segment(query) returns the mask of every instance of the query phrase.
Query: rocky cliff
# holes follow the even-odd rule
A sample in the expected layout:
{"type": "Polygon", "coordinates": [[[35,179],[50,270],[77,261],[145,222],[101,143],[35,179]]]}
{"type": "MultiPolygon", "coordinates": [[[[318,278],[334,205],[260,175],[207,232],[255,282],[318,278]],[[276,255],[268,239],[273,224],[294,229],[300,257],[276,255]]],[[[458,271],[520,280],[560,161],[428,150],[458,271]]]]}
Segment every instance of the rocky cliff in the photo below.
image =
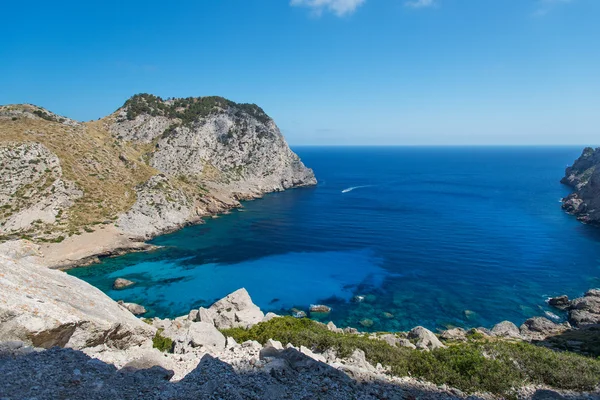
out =
{"type": "MultiPolygon", "coordinates": [[[[85,236],[108,226],[119,235],[136,240],[142,240],[200,221],[202,217],[240,205],[239,200],[256,198],[270,192],[316,184],[315,176],[290,149],[273,120],[258,105],[240,104],[218,97],[207,97],[165,100],[148,94],[135,95],[113,114],[97,121],[82,123],[58,115],[34,105],[0,106],[0,240],[27,238],[43,244],[60,243],[71,237],[85,236]]],[[[87,247],[82,238],[70,247],[87,247]]]]}
{"type": "Polygon", "coordinates": [[[571,166],[567,168],[561,182],[571,187],[575,190],[572,194],[562,199],[562,207],[568,212],[577,216],[578,219],[584,222],[594,224],[600,223],[600,167],[600,148],[595,149],[588,147],[583,150],[582,154],[571,166]]]}

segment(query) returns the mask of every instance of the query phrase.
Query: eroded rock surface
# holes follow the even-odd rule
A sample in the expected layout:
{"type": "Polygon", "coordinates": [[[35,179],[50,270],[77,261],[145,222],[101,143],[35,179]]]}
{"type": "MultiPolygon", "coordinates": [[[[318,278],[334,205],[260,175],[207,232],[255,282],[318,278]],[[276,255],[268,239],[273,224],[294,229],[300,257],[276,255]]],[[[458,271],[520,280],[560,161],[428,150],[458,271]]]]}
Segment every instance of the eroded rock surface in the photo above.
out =
{"type": "Polygon", "coordinates": [[[118,348],[137,346],[147,341],[153,336],[155,329],[135,317],[128,311],[124,309],[98,289],[85,282],[60,271],[52,270],[37,264],[37,246],[25,241],[7,243],[0,245],[0,339],[5,340],[19,340],[37,347],[46,348],[56,346],[80,349],[102,345],[118,348]]]}

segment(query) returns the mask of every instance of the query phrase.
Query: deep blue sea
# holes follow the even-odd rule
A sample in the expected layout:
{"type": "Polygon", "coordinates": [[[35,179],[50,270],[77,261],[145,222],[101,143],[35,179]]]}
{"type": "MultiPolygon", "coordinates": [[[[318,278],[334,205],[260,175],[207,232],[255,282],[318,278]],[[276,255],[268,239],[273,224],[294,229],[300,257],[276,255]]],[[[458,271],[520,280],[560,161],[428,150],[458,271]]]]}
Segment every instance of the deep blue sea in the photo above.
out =
{"type": "Polygon", "coordinates": [[[519,324],[529,317],[550,313],[565,317],[545,304],[547,297],[562,294],[577,296],[592,287],[600,286],[600,229],[584,225],[561,210],[559,200],[571,191],[559,183],[565,167],[580,155],[580,147],[472,147],[468,148],[402,147],[302,147],[294,149],[316,174],[320,185],[268,195],[258,200],[244,203],[244,208],[152,240],[161,250],[106,259],[101,264],[69,271],[115,298],[142,304],[150,310],[148,316],[172,317],[185,314],[192,308],[210,303],[243,286],[263,310],[287,314],[292,307],[306,310],[310,304],[325,304],[334,308],[325,321],[332,320],[339,326],[357,326],[364,318],[374,321],[369,330],[406,330],[420,324],[432,329],[452,326],[487,327],[506,319],[519,324]],[[117,276],[137,281],[134,287],[114,292],[110,286],[117,276]],[[366,296],[362,303],[349,301],[356,295],[366,296]]]}

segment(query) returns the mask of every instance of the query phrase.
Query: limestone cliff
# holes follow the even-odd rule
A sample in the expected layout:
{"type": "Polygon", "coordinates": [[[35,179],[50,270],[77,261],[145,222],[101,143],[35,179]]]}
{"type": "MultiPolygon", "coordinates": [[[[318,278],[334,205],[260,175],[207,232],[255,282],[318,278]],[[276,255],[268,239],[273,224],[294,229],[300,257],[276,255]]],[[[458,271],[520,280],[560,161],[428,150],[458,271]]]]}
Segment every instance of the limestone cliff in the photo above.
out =
{"type": "Polygon", "coordinates": [[[239,200],[259,197],[265,193],[316,184],[315,176],[290,149],[273,120],[258,105],[238,104],[220,97],[207,97],[165,100],[148,94],[135,95],[114,113],[100,120],[84,123],[78,122],[33,105],[0,106],[0,240],[26,238],[48,243],[61,242],[67,238],[91,233],[106,225],[113,225],[122,235],[141,240],[199,221],[205,216],[239,206],[239,200]]]}
{"type": "Polygon", "coordinates": [[[562,207],[568,212],[577,216],[578,219],[584,222],[594,224],[600,223],[600,167],[600,148],[595,149],[588,147],[583,150],[582,155],[575,161],[573,165],[567,168],[561,183],[565,184],[573,188],[574,192],[562,200],[562,207]]]}

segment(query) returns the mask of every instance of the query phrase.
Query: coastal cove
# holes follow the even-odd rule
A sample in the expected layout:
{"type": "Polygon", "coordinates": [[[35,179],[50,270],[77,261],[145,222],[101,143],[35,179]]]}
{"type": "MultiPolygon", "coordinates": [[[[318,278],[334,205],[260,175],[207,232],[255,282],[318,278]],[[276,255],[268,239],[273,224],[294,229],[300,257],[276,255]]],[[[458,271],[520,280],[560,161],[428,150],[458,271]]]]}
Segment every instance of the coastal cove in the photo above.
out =
{"type": "Polygon", "coordinates": [[[599,287],[600,230],[583,224],[561,210],[559,200],[572,191],[559,183],[565,168],[582,152],[580,147],[525,147],[437,148],[433,147],[351,148],[302,147],[294,149],[306,164],[314,170],[320,185],[266,195],[261,199],[245,202],[243,208],[149,241],[159,250],[104,259],[101,264],[73,269],[68,272],[92,284],[115,299],[142,304],[150,311],[145,316],[173,317],[185,314],[192,308],[206,305],[243,286],[262,310],[286,314],[293,306],[306,311],[311,303],[331,305],[332,313],[316,317],[342,327],[353,326],[368,331],[401,331],[420,325],[433,329],[451,326],[490,326],[505,319],[519,324],[529,317],[544,316],[561,320],[565,317],[545,303],[548,297],[564,294],[577,298],[591,287],[599,287]],[[112,282],[121,276],[137,283],[125,290],[112,290],[112,282]],[[356,295],[365,297],[361,302],[350,301],[356,295]]]}

